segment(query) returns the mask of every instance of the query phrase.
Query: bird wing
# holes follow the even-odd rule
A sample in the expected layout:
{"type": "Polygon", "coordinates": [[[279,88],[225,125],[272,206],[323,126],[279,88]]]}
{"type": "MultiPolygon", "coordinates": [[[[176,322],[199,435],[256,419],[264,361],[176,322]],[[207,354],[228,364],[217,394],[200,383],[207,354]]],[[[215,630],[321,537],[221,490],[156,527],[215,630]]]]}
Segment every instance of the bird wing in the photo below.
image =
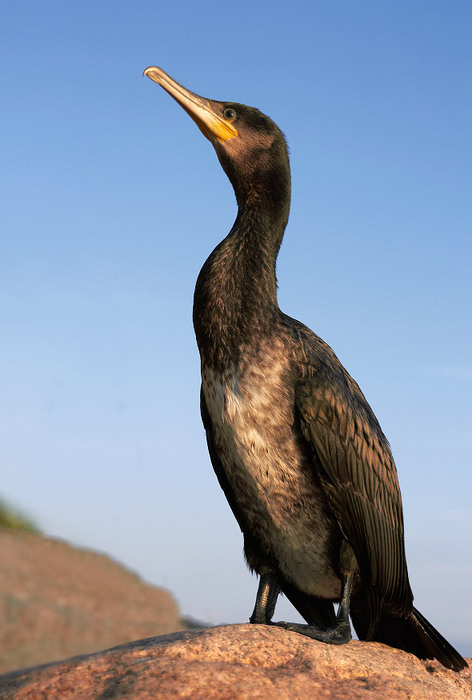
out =
{"type": "Polygon", "coordinates": [[[312,450],[322,486],[345,539],[349,542],[357,558],[362,580],[371,584],[378,602],[376,608],[384,600],[400,613],[411,610],[412,596],[408,581],[404,544],[404,534],[401,498],[396,469],[389,445],[373,412],[357,384],[345,370],[329,346],[304,326],[295,329],[299,342],[297,356],[298,379],[295,391],[295,403],[302,432],[312,450]]]}

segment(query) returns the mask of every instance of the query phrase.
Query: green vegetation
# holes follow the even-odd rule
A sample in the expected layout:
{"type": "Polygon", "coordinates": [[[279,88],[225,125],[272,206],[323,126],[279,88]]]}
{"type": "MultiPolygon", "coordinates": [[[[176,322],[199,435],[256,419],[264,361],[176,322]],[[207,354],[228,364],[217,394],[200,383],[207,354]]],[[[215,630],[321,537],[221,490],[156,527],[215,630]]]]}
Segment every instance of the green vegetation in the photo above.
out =
{"type": "Polygon", "coordinates": [[[2,500],[0,500],[0,528],[1,528],[34,533],[40,533],[39,529],[34,522],[22,514],[13,509],[2,500]]]}

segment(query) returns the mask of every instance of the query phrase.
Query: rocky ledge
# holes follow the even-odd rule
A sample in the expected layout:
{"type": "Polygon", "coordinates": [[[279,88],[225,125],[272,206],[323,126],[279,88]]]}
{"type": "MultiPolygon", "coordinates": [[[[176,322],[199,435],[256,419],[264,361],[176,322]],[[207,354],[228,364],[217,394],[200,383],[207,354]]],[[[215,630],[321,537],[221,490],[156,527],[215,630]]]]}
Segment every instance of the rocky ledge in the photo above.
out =
{"type": "Polygon", "coordinates": [[[472,697],[472,680],[470,667],[459,674],[445,669],[435,662],[422,662],[410,654],[379,644],[354,641],[339,647],[329,646],[276,627],[245,625],[234,625],[195,631],[180,632],[133,642],[99,653],[75,657],[62,662],[6,674],[0,677],[0,695],[3,699],[38,698],[128,698],[169,700],[177,698],[208,699],[290,698],[300,700],[307,698],[404,700],[463,700],[472,697]]]}

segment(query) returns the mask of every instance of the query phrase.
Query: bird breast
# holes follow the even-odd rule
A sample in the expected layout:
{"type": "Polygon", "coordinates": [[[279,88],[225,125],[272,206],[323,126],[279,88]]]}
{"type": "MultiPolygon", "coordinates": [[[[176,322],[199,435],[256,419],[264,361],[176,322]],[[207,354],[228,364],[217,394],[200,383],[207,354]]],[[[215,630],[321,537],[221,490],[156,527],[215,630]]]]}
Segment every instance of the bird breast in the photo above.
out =
{"type": "Polygon", "coordinates": [[[330,546],[338,533],[334,518],[328,513],[314,474],[314,467],[295,422],[294,407],[294,384],[291,378],[289,364],[272,344],[268,344],[258,355],[220,373],[203,365],[202,372],[202,388],[211,422],[215,450],[222,464],[234,498],[249,524],[252,536],[259,542],[262,549],[278,562],[280,570],[286,578],[306,592],[327,597],[336,597],[339,592],[339,579],[333,569],[330,546]]]}

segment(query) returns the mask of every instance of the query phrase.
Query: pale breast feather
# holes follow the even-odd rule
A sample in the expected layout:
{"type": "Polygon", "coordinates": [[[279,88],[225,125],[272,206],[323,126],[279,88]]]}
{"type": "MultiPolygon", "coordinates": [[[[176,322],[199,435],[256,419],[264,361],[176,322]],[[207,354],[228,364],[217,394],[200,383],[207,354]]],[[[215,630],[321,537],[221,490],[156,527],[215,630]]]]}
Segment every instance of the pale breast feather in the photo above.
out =
{"type": "Polygon", "coordinates": [[[222,465],[234,499],[244,514],[253,534],[278,562],[285,576],[301,589],[311,593],[328,597],[339,595],[339,579],[328,556],[329,543],[336,529],[334,519],[327,519],[322,497],[313,480],[313,466],[301,450],[292,430],[293,418],[293,396],[283,378],[288,366],[280,362],[271,362],[269,373],[265,366],[254,364],[238,374],[233,370],[220,375],[205,367],[202,371],[202,389],[211,423],[214,446],[222,465]]]}

